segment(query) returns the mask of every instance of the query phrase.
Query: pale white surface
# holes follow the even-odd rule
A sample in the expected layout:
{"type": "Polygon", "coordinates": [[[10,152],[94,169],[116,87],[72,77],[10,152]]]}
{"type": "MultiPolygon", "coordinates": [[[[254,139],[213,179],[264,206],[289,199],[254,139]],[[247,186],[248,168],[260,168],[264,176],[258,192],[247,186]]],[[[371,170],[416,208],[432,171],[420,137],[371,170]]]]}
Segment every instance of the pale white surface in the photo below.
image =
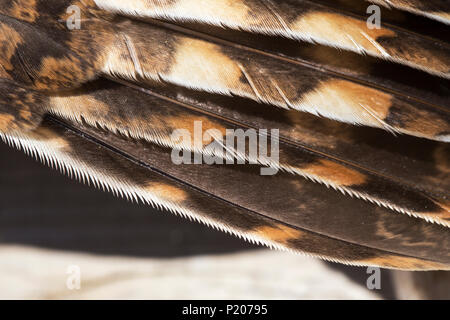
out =
{"type": "Polygon", "coordinates": [[[337,271],[331,269],[321,261],[287,253],[266,250],[254,252],[214,256],[206,256],[171,259],[157,259],[118,257],[109,257],[45,250],[27,247],[11,246],[0,246],[0,299],[182,299],[379,299],[376,294],[353,282],[337,271]],[[68,276],[67,270],[72,264],[81,268],[81,290],[68,290],[66,284],[68,276]]]}

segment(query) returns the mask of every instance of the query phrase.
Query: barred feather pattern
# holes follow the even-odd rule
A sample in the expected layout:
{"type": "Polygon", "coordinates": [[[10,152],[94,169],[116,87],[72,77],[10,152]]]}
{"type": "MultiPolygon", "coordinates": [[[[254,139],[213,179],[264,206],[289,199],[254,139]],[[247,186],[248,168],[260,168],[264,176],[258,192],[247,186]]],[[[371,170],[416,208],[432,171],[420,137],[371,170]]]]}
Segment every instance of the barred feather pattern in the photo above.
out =
{"type": "MultiPolygon", "coordinates": [[[[326,1],[219,0],[215,1],[167,0],[162,1],[68,0],[1,0],[0,8],[0,137],[6,142],[81,181],[128,199],[145,203],[199,222],[256,243],[350,265],[366,265],[408,270],[448,270],[450,265],[450,127],[449,44],[408,23],[408,16],[396,27],[394,18],[380,29],[369,29],[363,16],[345,6],[344,0],[332,5],[326,1]],[[253,131],[271,147],[275,137],[280,159],[223,145],[230,135],[230,130],[253,131]],[[177,165],[171,161],[172,151],[182,149],[198,155],[222,159],[224,164],[177,165]],[[180,128],[195,136],[195,123],[202,123],[203,143],[174,140],[172,133],[180,128]],[[71,5],[81,10],[80,29],[66,28],[71,5]],[[275,168],[276,176],[260,176],[261,168],[275,168]]],[[[444,22],[447,6],[416,0],[388,2],[394,8],[420,14],[444,22]]]]}

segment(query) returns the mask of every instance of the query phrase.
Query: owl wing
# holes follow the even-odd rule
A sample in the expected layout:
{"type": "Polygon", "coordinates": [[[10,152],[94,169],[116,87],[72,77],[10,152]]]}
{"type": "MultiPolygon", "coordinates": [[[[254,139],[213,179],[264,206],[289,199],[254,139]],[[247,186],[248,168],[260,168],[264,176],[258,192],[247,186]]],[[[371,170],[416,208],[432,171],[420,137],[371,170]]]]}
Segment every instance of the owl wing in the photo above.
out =
{"type": "MultiPolygon", "coordinates": [[[[386,12],[387,22],[377,26],[377,9],[368,21],[365,1],[224,0],[216,1],[181,0],[145,1],[85,0],[15,1],[0,1],[0,135],[3,140],[79,180],[131,200],[146,203],[256,243],[346,264],[413,270],[448,270],[450,265],[449,139],[450,135],[449,99],[450,49],[445,35],[449,28],[445,24],[423,18],[419,27],[410,13],[380,9],[381,22],[386,12]]],[[[402,9],[419,1],[389,1],[402,9]]],[[[428,13],[434,6],[415,6],[428,13]]],[[[446,12],[448,5],[443,5],[438,12],[446,12]]]]}

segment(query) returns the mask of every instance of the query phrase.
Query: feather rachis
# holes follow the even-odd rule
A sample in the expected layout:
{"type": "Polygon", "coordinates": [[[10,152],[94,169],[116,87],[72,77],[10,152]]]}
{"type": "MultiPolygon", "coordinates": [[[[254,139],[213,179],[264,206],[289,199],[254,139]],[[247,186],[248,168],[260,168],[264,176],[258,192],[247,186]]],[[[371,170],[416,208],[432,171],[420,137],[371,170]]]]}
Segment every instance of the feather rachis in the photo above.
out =
{"type": "MultiPolygon", "coordinates": [[[[253,59],[251,63],[234,55],[234,49],[183,36],[175,36],[166,51],[173,54],[157,60],[154,58],[161,49],[156,49],[152,52],[138,55],[145,76],[150,80],[156,81],[161,80],[198,90],[229,95],[234,94],[284,108],[292,108],[354,124],[373,126],[396,132],[401,132],[429,138],[444,139],[439,134],[446,131],[448,117],[445,112],[437,113],[430,107],[426,112],[429,119],[425,127],[429,132],[416,132],[408,128],[401,128],[402,124],[389,110],[402,110],[395,105],[401,104],[414,119],[414,114],[423,114],[414,103],[398,99],[393,95],[349,81],[322,75],[310,69],[290,66],[279,61],[266,60],[250,52],[244,58],[253,59]],[[196,64],[201,61],[204,67],[200,73],[196,64]],[[141,61],[154,62],[150,67],[141,61]],[[338,109],[331,101],[339,103],[338,109]],[[306,86],[306,78],[310,80],[306,86]],[[316,80],[311,83],[311,77],[316,80]]],[[[127,62],[114,58],[105,71],[111,74],[135,79],[138,74],[130,57],[127,62]]],[[[138,48],[145,44],[139,39],[134,45],[138,48]]],[[[159,30],[155,30],[154,36],[158,37],[159,30]]]]}

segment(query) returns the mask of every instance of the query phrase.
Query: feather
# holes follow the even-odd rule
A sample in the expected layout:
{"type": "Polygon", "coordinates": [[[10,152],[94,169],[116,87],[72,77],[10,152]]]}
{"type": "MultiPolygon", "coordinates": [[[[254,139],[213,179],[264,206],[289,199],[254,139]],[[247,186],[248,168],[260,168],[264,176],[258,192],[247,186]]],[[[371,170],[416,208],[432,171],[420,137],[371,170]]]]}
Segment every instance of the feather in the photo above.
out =
{"type": "Polygon", "coordinates": [[[162,1],[157,0],[128,2],[117,0],[95,0],[96,4],[101,8],[111,11],[136,16],[156,18],[177,21],[192,21],[259,33],[276,35],[323,44],[377,57],[412,66],[444,77],[449,78],[449,51],[445,46],[402,30],[398,30],[387,27],[369,29],[366,25],[367,18],[348,16],[333,10],[326,6],[309,1],[294,1],[290,0],[274,1],[269,0],[209,1],[188,0],[162,1]]]}
{"type": "Polygon", "coordinates": [[[81,181],[132,200],[149,204],[257,243],[351,265],[366,265],[409,270],[448,270],[450,265],[450,184],[449,115],[448,44],[416,30],[417,26],[393,17],[401,28],[387,25],[371,36],[362,17],[345,5],[305,1],[205,1],[202,6],[192,1],[15,0],[0,3],[0,138],[81,181]],[[224,143],[236,138],[232,132],[255,132],[270,153],[261,153],[261,143],[254,151],[252,145],[242,148],[224,143]],[[70,4],[81,9],[81,29],[69,30],[66,25],[70,4]],[[202,138],[200,143],[173,134],[181,129],[191,137],[199,134],[202,138]],[[195,164],[177,163],[172,157],[185,153],[195,164]],[[347,27],[335,26],[339,22],[347,22],[347,27]],[[147,18],[141,22],[130,18],[147,18]]]}
{"type": "Polygon", "coordinates": [[[392,7],[428,17],[429,18],[437,20],[446,24],[450,24],[450,8],[449,4],[444,1],[438,0],[368,0],[371,2],[382,5],[388,8],[392,7]]]}
{"type": "MultiPolygon", "coordinates": [[[[143,147],[117,136],[103,135],[85,128],[78,129],[48,118],[36,130],[6,138],[10,143],[23,148],[30,154],[34,154],[50,164],[83,181],[89,181],[96,186],[131,199],[139,200],[238,235],[254,242],[292,251],[300,251],[325,259],[355,265],[375,265],[390,268],[421,270],[446,269],[450,256],[437,254],[436,245],[446,246],[449,239],[447,229],[440,226],[417,222],[414,218],[394,214],[369,206],[363,208],[365,223],[358,223],[363,217],[358,211],[345,210],[345,204],[353,205],[354,200],[332,193],[311,182],[299,181],[280,190],[278,196],[286,196],[270,198],[274,201],[267,208],[267,198],[261,194],[245,206],[241,206],[243,199],[260,192],[253,185],[271,190],[272,178],[255,175],[250,166],[238,168],[231,166],[216,167],[192,166],[176,166],[165,160],[171,155],[154,145],[147,145],[151,152],[136,156],[143,147]],[[311,188],[327,193],[326,199],[336,205],[338,220],[345,219],[348,214],[354,217],[351,227],[341,233],[338,221],[323,223],[319,221],[336,213],[317,210],[327,204],[313,201],[306,192],[311,188]],[[222,175],[221,170],[235,177],[241,177],[235,181],[243,187],[236,189],[236,184],[224,184],[213,192],[206,191],[211,179],[201,180],[196,174],[205,177],[211,175],[231,181],[230,176],[222,175]],[[281,208],[274,210],[282,202],[284,210],[298,202],[305,208],[311,206],[311,215],[290,216],[281,208]],[[325,231],[334,230],[341,237],[334,237],[312,230],[316,225],[325,231]],[[370,229],[377,232],[377,239],[361,231],[370,229]],[[240,183],[247,174],[251,178],[248,185],[240,183]],[[396,239],[389,239],[391,232],[396,232],[396,239]],[[297,194],[296,198],[287,198],[290,193],[297,194]],[[242,191],[251,191],[244,198],[242,191]],[[389,250],[377,249],[389,246],[389,250]],[[305,228],[297,227],[305,223],[305,228]]],[[[275,177],[288,182],[292,179],[290,175],[275,177]]]]}

